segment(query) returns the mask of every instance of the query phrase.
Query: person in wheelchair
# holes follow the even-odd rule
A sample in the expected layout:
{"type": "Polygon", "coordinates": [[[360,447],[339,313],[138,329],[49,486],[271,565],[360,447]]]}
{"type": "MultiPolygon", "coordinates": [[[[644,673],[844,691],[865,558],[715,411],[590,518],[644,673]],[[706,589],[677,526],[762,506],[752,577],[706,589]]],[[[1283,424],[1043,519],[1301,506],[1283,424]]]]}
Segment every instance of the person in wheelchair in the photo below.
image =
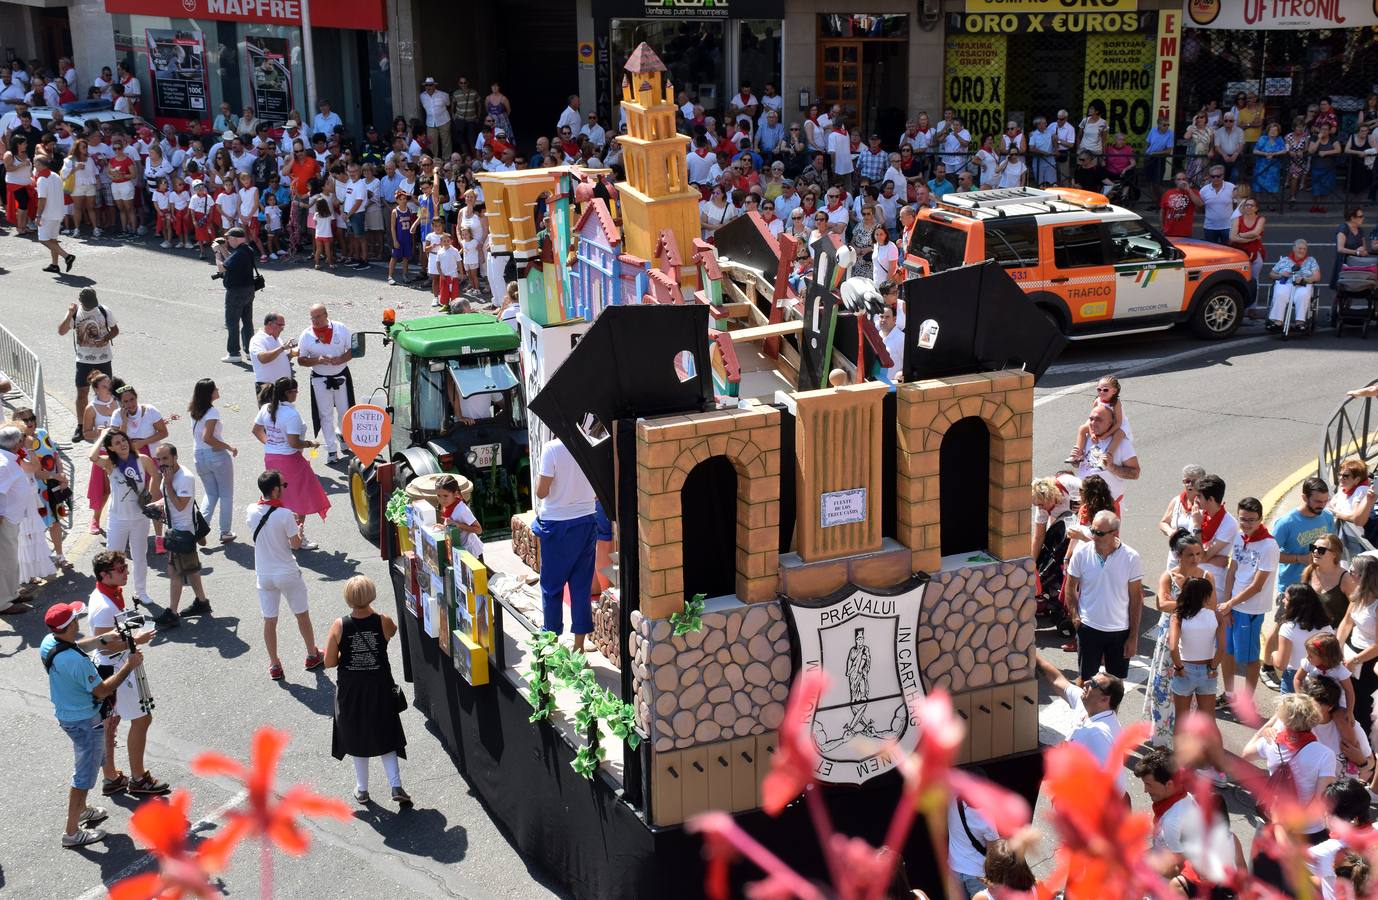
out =
{"type": "Polygon", "coordinates": [[[1127,143],[1126,136],[1122,133],[1116,133],[1112,143],[1105,149],[1106,195],[1111,202],[1132,207],[1140,197],[1137,174],[1135,151],[1133,146],[1127,143]]]}
{"type": "Polygon", "coordinates": [[[1270,276],[1275,283],[1272,294],[1267,326],[1270,331],[1281,330],[1284,316],[1289,304],[1294,307],[1295,322],[1306,322],[1309,313],[1315,285],[1320,279],[1321,273],[1315,258],[1309,255],[1307,241],[1297,238],[1290,253],[1281,257],[1271,270],[1270,276]]]}

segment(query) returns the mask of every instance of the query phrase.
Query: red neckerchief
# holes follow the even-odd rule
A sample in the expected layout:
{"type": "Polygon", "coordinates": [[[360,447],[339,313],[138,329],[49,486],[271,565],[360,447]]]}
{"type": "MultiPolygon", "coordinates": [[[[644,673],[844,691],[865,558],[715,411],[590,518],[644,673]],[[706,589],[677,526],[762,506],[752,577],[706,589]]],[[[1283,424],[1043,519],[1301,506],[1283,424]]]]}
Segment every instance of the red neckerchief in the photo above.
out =
{"type": "Polygon", "coordinates": [[[773,221],[777,218],[773,212],[769,212],[762,215],[763,220],[768,224],[773,221]]]}
{"type": "Polygon", "coordinates": [[[125,603],[121,587],[108,585],[98,582],[96,586],[98,590],[115,604],[118,609],[125,610],[125,603]]]}
{"type": "Polygon", "coordinates": [[[830,202],[827,205],[827,210],[830,212],[835,211],[842,207],[842,201],[838,200],[836,203],[830,202]]]}
{"type": "Polygon", "coordinates": [[[1285,728],[1276,738],[1275,742],[1278,746],[1291,751],[1294,756],[1309,744],[1318,740],[1312,731],[1300,732],[1295,732],[1285,728]]]}
{"type": "Polygon", "coordinates": [[[1091,517],[1087,505],[1083,503],[1078,509],[1078,522],[1082,525],[1089,525],[1091,522],[1091,517]]]}
{"type": "Polygon", "coordinates": [[[1070,496],[1068,488],[1059,481],[1055,479],[1055,484],[1059,491],[1065,496],[1070,496]]]}
{"type": "Polygon", "coordinates": [[[695,149],[695,153],[701,157],[706,157],[709,152],[707,148],[702,147],[695,149]]]}
{"type": "Polygon", "coordinates": [[[1189,508],[1187,497],[1187,492],[1185,490],[1179,494],[1178,502],[1179,500],[1179,507],[1185,510],[1189,508]]]}
{"type": "Polygon", "coordinates": [[[1222,504],[1216,514],[1205,513],[1202,524],[1202,538],[1204,543],[1208,545],[1213,541],[1217,530],[1221,523],[1226,512],[1225,508],[1222,504]]]}
{"type": "Polygon", "coordinates": [[[750,96],[749,92],[744,93],[740,93],[739,96],[744,106],[746,102],[750,96]]]}
{"type": "Polygon", "coordinates": [[[260,499],[257,505],[282,508],[284,505],[281,499],[260,499]]]}
{"type": "Polygon", "coordinates": [[[457,499],[448,505],[441,508],[440,512],[442,520],[448,521],[455,510],[461,501],[460,499],[457,499]]]}
{"type": "Polygon", "coordinates": [[[312,326],[312,331],[315,337],[322,343],[327,345],[331,343],[333,336],[333,325],[328,324],[327,326],[321,327],[312,326]]]}
{"type": "Polygon", "coordinates": [[[17,462],[22,462],[26,460],[28,453],[23,447],[17,447],[12,451],[15,456],[17,462]]]}
{"type": "Polygon", "coordinates": [[[1265,524],[1260,523],[1251,534],[1241,534],[1245,547],[1250,543],[1261,541],[1272,537],[1265,524]]]}
{"type": "Polygon", "coordinates": [[[1361,486],[1368,486],[1370,483],[1370,479],[1366,478],[1361,481],[1356,482],[1352,487],[1346,488],[1342,487],[1342,490],[1346,497],[1352,497],[1355,492],[1361,486]]]}
{"type": "Polygon", "coordinates": [[[1166,813],[1170,809],[1187,796],[1188,792],[1185,787],[1179,785],[1173,794],[1159,801],[1152,802],[1152,813],[1154,824],[1158,823],[1166,813]]]}

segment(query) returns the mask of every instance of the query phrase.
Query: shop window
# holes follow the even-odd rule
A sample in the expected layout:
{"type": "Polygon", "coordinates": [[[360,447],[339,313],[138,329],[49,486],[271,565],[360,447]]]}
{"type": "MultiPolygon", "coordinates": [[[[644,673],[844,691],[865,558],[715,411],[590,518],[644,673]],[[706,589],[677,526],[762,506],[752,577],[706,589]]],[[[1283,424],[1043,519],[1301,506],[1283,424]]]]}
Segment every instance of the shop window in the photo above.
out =
{"type": "Polygon", "coordinates": [[[834,38],[905,38],[908,34],[908,16],[904,14],[878,15],[874,14],[827,14],[820,16],[820,36],[834,38]]]}
{"type": "Polygon", "coordinates": [[[1060,269],[1106,265],[1106,261],[1099,223],[1057,227],[1053,231],[1055,264],[1060,269]]]}
{"type": "Polygon", "coordinates": [[[780,80],[782,46],[780,20],[752,20],[738,21],[738,53],[737,68],[739,81],[749,81],[758,100],[764,96],[764,85],[769,83],[774,85],[778,96],[782,91],[780,80]]]}

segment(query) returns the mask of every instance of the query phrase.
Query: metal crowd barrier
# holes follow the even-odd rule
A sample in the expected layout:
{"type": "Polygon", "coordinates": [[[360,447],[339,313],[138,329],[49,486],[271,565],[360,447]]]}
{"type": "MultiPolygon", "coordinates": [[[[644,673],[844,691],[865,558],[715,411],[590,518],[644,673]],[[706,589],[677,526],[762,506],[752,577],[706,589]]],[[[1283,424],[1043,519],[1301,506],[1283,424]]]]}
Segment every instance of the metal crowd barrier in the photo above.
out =
{"type": "MultiPolygon", "coordinates": [[[[1378,454],[1378,434],[1374,434],[1378,423],[1375,418],[1374,398],[1362,398],[1346,397],[1332,415],[1326,426],[1319,449],[1317,471],[1330,485],[1337,485],[1340,465],[1346,459],[1356,456],[1372,469],[1378,454]]],[[[1344,522],[1339,531],[1348,558],[1375,549],[1364,537],[1363,530],[1344,522]]],[[[1377,379],[1368,385],[1378,384],[1377,379]]]]}
{"type": "MultiPolygon", "coordinates": [[[[20,405],[28,405],[33,409],[40,427],[47,429],[57,453],[59,465],[69,485],[75,486],[75,468],[61,444],[61,438],[48,417],[42,365],[37,355],[4,326],[0,324],[0,374],[9,379],[17,392],[0,397],[3,402],[7,419],[9,411],[20,405]]],[[[67,513],[64,524],[70,531],[74,520],[75,501],[67,503],[67,513]]]]}

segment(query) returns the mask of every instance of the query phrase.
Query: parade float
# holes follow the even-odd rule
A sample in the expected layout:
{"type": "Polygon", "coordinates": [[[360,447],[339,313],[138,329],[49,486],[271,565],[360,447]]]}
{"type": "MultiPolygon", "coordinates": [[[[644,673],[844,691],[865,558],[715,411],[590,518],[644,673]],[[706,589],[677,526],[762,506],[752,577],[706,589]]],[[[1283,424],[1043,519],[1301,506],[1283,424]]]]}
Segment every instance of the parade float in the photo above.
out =
{"type": "MultiPolygon", "coordinates": [[[[682,827],[698,811],[728,810],[751,835],[808,874],[821,865],[808,816],[798,803],[769,820],[758,810],[792,681],[803,668],[825,671],[829,686],[810,715],[828,807],[839,830],[878,842],[898,793],[897,758],[922,740],[909,704],[926,693],[945,690],[968,725],[960,762],[982,764],[988,777],[1033,799],[1041,775],[1035,675],[1035,575],[1028,548],[1034,382],[1062,344],[1000,267],[987,262],[905,282],[908,322],[902,384],[871,377],[893,363],[873,327],[875,285],[841,289],[847,251],[826,238],[810,249],[811,271],[790,283],[798,246],[750,213],[720,230],[713,245],[698,239],[698,192],[685,180],[686,137],[675,131],[673,92],[660,59],[644,44],[629,59],[623,87],[625,182],[613,184],[608,171],[566,167],[481,175],[494,252],[508,256],[521,286],[519,374],[525,389],[530,459],[554,434],[570,449],[615,526],[613,542],[600,548],[591,647],[585,655],[540,629],[539,548],[529,513],[512,517],[510,538],[485,543],[481,561],[436,522],[429,480],[381,463],[376,474],[388,508],[380,542],[396,591],[406,676],[442,744],[490,813],[525,857],[582,897],[698,896],[703,891],[700,840],[682,827]]],[[[939,884],[930,837],[918,828],[903,849],[909,877],[918,886],[939,884]]]]}

